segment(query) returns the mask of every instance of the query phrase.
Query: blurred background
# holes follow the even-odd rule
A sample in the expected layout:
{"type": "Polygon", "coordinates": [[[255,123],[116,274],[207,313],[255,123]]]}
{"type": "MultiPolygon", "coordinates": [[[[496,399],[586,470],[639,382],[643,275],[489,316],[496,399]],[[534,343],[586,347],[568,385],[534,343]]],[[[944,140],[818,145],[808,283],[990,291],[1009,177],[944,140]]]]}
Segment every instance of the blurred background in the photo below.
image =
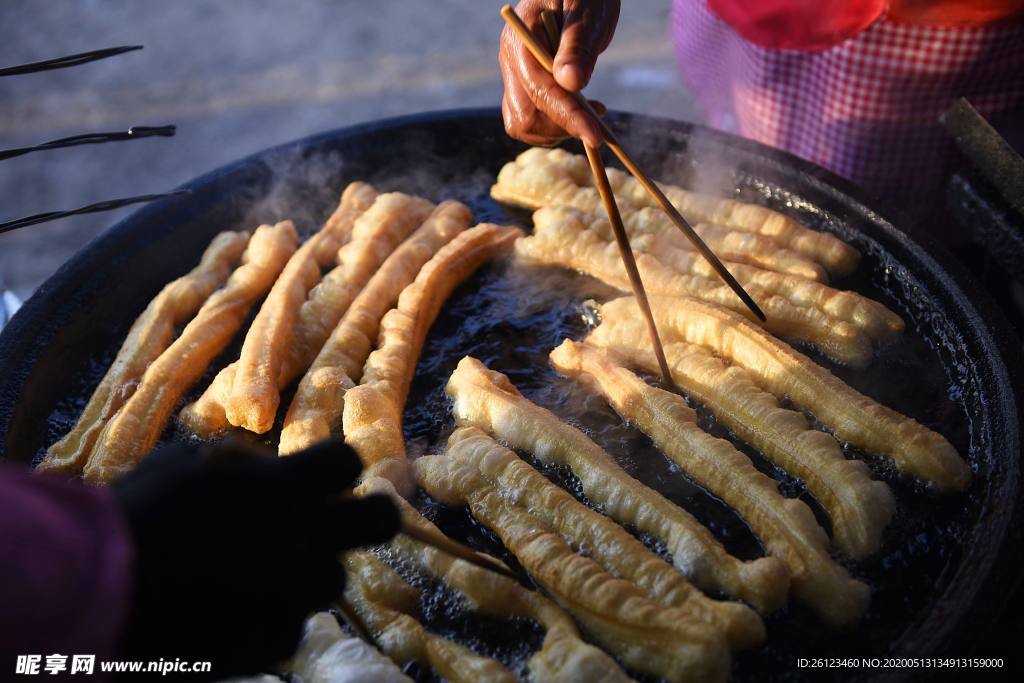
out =
{"type": "MultiPolygon", "coordinates": [[[[125,130],[132,125],[177,124],[177,136],[39,152],[0,162],[1,221],[47,211],[70,209],[106,199],[168,190],[196,176],[264,148],[318,132],[380,118],[443,108],[499,105],[502,88],[496,58],[502,0],[246,0],[240,3],[211,0],[53,0],[49,2],[0,2],[0,67],[119,45],[142,44],[146,49],[68,69],[0,79],[0,149],[26,146],[81,133],[125,130]]],[[[697,114],[676,70],[668,31],[669,0],[629,0],[624,3],[615,40],[600,61],[588,94],[614,108],[695,121],[697,114]]],[[[135,209],[68,218],[0,235],[0,284],[23,299],[85,243],[135,209]]]]}

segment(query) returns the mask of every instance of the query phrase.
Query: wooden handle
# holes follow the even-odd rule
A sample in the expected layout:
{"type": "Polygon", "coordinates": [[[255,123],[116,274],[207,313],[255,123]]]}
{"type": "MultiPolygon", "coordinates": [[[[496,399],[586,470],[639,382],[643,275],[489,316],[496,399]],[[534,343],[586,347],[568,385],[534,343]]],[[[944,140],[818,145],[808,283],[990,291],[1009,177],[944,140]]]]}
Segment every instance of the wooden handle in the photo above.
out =
{"type": "Polygon", "coordinates": [[[406,535],[420,542],[479,567],[502,575],[517,582],[519,577],[500,561],[488,555],[478,552],[467,546],[460,543],[441,533],[433,533],[403,520],[401,532],[406,535]]]}
{"type": "Polygon", "coordinates": [[[556,14],[551,10],[546,9],[541,12],[541,18],[548,38],[549,44],[552,54],[557,54],[558,49],[560,42],[560,34],[561,32],[556,14]]]}

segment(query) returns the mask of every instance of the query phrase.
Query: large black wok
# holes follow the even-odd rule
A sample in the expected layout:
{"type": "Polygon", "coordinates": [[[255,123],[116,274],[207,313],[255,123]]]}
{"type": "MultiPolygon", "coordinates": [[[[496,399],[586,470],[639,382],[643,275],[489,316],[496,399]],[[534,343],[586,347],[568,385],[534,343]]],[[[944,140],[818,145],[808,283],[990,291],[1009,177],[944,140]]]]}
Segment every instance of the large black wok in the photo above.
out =
{"type": "MultiPolygon", "coordinates": [[[[773,207],[854,243],[866,256],[856,276],[836,284],[879,298],[908,319],[906,339],[884,350],[865,373],[835,368],[850,384],[944,433],[968,458],[977,475],[967,494],[935,500],[877,463],[872,466],[895,487],[900,508],[878,557],[850,568],[873,586],[872,608],[863,624],[848,635],[832,634],[798,606],[768,619],[769,643],[737,658],[735,677],[742,680],[879,677],[880,670],[798,670],[797,658],[823,656],[948,656],[967,653],[1003,605],[1016,577],[1020,551],[1021,369],[1017,343],[1005,322],[964,271],[917,226],[895,226],[865,203],[860,192],[822,169],[773,149],[694,125],[615,113],[608,120],[653,176],[684,183],[713,186],[773,207]]],[[[455,197],[470,204],[479,220],[528,224],[528,215],[498,206],[486,194],[499,168],[523,148],[504,134],[497,110],[481,109],[418,115],[321,134],[261,153],[190,182],[191,196],[148,205],[89,244],[39,289],[0,334],[0,455],[29,464],[71,424],[136,316],[163,284],[190,268],[215,232],[288,217],[310,229],[327,214],[345,182],[356,179],[437,199],[455,197]]],[[[563,337],[583,334],[578,301],[600,290],[580,275],[543,275],[563,284],[531,302],[510,303],[530,277],[508,276],[501,264],[486,269],[457,291],[432,330],[410,397],[405,430],[420,450],[435,447],[451,426],[440,387],[459,357],[470,352],[508,375],[531,397],[558,412],[575,389],[553,377],[545,362],[547,351],[563,337]]],[[[581,400],[572,418],[618,456],[628,457],[634,472],[683,504],[719,532],[739,555],[758,553],[744,528],[703,492],[668,474],[648,442],[625,429],[605,406],[581,400]]],[[[471,524],[463,511],[444,510],[422,497],[418,502],[448,531],[484,549],[500,553],[491,536],[471,524]]],[[[466,620],[440,618],[437,629],[468,633],[466,620]]],[[[496,641],[518,632],[492,623],[496,641]]],[[[800,484],[783,478],[783,490],[797,496],[800,484]]],[[[183,438],[172,424],[163,439],[183,438]]],[[[215,365],[229,361],[231,349],[215,365]]]]}

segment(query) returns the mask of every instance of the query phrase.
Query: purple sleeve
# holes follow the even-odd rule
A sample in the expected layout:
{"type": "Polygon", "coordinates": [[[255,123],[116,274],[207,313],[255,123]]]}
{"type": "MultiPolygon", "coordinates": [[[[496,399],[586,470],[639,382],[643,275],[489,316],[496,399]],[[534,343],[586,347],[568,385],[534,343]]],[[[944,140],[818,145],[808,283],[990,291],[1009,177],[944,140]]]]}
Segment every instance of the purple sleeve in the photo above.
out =
{"type": "Polygon", "coordinates": [[[133,551],[129,530],[110,491],[50,475],[34,475],[27,470],[0,463],[0,642],[0,675],[13,672],[17,654],[59,654],[96,654],[98,660],[113,657],[131,603],[133,551]]]}

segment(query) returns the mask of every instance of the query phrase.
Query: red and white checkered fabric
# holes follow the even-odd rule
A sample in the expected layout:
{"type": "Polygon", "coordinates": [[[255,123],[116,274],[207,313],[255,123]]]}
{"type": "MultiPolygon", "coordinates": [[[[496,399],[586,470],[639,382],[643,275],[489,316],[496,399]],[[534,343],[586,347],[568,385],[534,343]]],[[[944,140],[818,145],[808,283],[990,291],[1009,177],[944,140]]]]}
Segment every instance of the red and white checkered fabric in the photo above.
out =
{"type": "Polygon", "coordinates": [[[859,34],[832,47],[816,52],[769,50],[745,40],[707,8],[705,0],[673,0],[672,29],[678,62],[705,113],[709,124],[788,151],[819,164],[870,189],[897,195],[935,186],[953,147],[936,119],[958,96],[966,96],[987,118],[1015,110],[1024,114],[1024,25],[1019,23],[972,27],[946,27],[899,24],[882,17],[859,34]]]}

